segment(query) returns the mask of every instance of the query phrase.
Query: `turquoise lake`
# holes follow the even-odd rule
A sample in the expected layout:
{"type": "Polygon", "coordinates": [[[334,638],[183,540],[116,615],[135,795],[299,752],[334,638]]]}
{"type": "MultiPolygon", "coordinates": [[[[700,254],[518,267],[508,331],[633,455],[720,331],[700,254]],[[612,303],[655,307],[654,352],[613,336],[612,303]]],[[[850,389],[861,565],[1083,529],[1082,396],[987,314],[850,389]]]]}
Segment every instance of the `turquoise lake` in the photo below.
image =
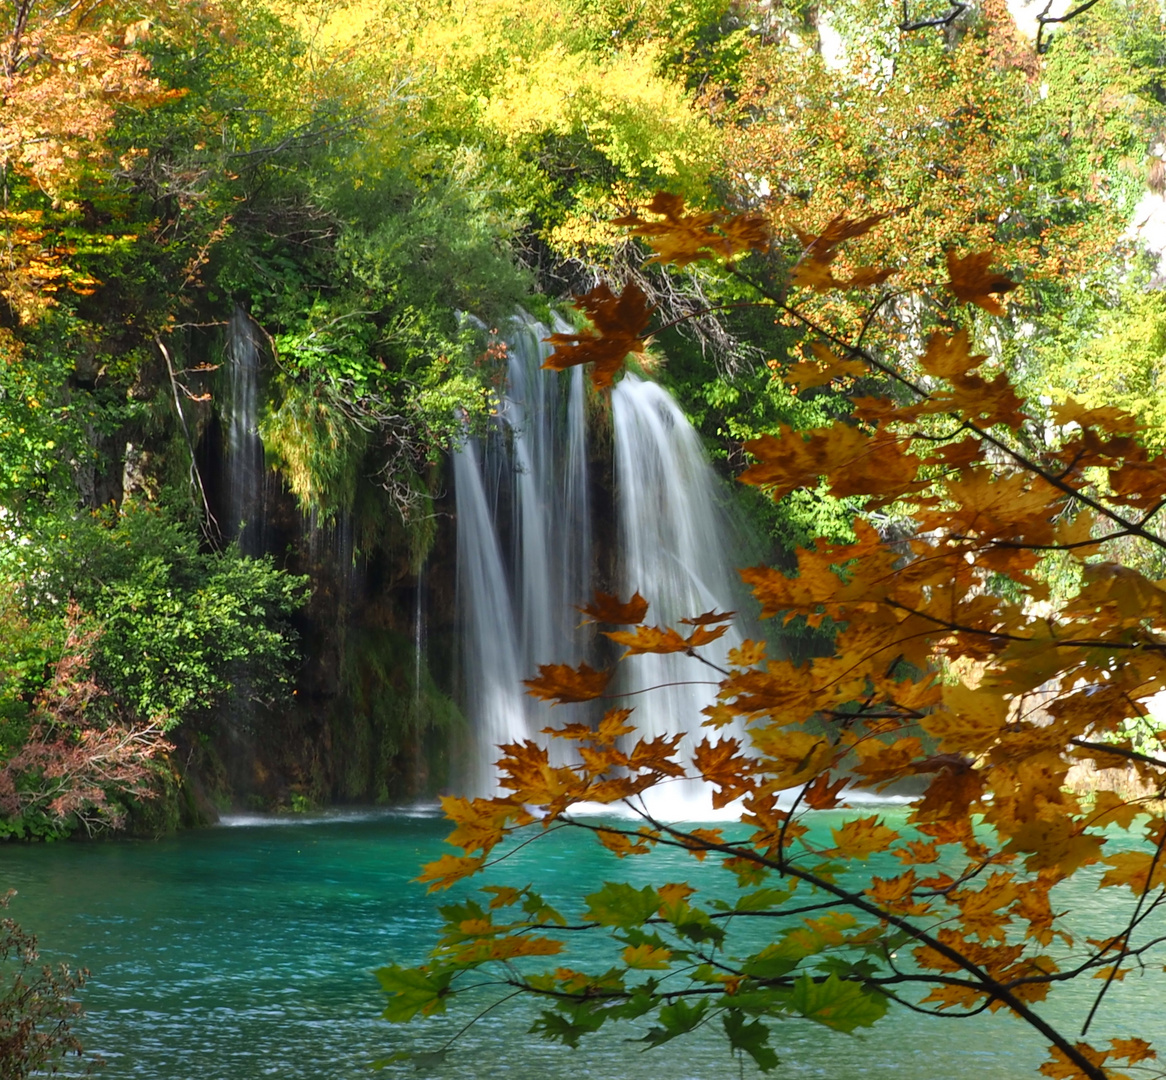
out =
{"type": "MultiPolygon", "coordinates": [[[[571,1051],[526,1034],[534,1009],[511,1002],[459,1037],[446,1060],[422,1070],[406,1064],[372,1074],[369,1062],[402,1049],[436,1049],[470,1017],[468,1011],[400,1028],[378,1019],[382,1001],[370,969],[388,962],[417,963],[435,938],[440,901],[411,882],[421,863],[442,853],[448,825],[433,811],[337,814],[283,819],[241,817],[224,825],[159,840],[0,847],[1,886],[18,890],[9,914],[40,938],[43,958],[68,960],[91,970],[79,1034],[107,1063],[99,1075],[112,1080],[330,1080],[375,1076],[543,1080],[719,1080],[761,1074],[729,1057],[717,1027],[646,1053],[634,1040],[643,1029],[615,1028],[571,1051]]],[[[1045,1052],[1041,1038],[1012,1018],[931,1019],[899,1009],[874,1028],[850,1037],[802,1021],[775,1024],[774,1042],[783,1064],[772,1076],[834,1080],[883,1077],[904,1080],[1015,1080],[1034,1077],[1045,1052]]],[[[713,880],[712,872],[681,855],[665,853],[622,862],[583,836],[555,834],[516,853],[492,880],[540,887],[547,899],[570,909],[569,898],[593,891],[605,880],[686,880],[698,887],[713,880]]],[[[1153,971],[1115,986],[1089,1038],[1094,1044],[1113,1034],[1166,1038],[1160,1004],[1166,987],[1160,960],[1153,971]]],[[[1112,925],[1131,901],[1128,891],[1100,893],[1087,881],[1056,897],[1078,926],[1112,925]]],[[[1056,1022],[1079,1021],[1099,983],[1056,991],[1043,1013],[1056,1022]]],[[[563,959],[585,966],[586,953],[563,959]]]]}

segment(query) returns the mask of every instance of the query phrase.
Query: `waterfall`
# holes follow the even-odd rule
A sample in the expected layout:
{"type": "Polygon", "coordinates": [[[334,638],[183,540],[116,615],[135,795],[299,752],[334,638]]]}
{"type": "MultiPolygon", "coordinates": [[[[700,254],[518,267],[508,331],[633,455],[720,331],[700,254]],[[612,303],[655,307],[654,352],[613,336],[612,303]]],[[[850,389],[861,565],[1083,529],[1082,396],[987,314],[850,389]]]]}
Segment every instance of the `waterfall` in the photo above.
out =
{"type": "Polygon", "coordinates": [[[482,474],[477,446],[471,441],[453,456],[457,512],[458,608],[462,625],[464,688],[468,714],[476,742],[472,774],[464,779],[470,793],[480,794],[492,789],[491,771],[496,746],[529,736],[521,696],[519,650],[506,573],[482,474]]]}
{"type": "Polygon", "coordinates": [[[418,569],[414,598],[412,623],[414,655],[413,682],[413,721],[418,722],[421,715],[422,681],[426,670],[427,630],[426,614],[427,600],[427,562],[423,562],[418,569]]]}
{"type": "MultiPolygon", "coordinates": [[[[550,331],[529,319],[516,320],[509,348],[508,386],[491,433],[481,440],[470,439],[454,457],[458,547],[458,595],[465,708],[477,739],[476,764],[464,786],[474,794],[492,790],[492,766],[498,744],[536,737],[541,728],[581,717],[557,711],[525,694],[520,680],[535,674],[540,663],[578,663],[589,656],[575,628],[580,618],[574,608],[593,595],[593,546],[588,484],[585,374],[578,368],[563,374],[540,370],[548,349],[541,341],[550,331]]],[[[694,429],[672,398],[658,385],[628,374],[612,392],[620,596],[626,599],[636,589],[650,601],[649,622],[664,625],[711,610],[730,611],[741,591],[735,577],[735,533],[718,497],[719,484],[694,429]]],[[[641,732],[650,737],[687,726],[686,751],[700,729],[701,709],[715,700],[717,672],[691,657],[676,655],[633,657],[621,664],[617,690],[626,694],[655,685],[663,688],[627,699],[641,732]]],[[[712,662],[723,665],[727,651],[742,639],[732,627],[723,639],[702,651],[712,662]]]]}
{"type": "Polygon", "coordinates": [[[586,390],[581,369],[565,376],[540,369],[549,349],[541,341],[550,331],[528,317],[516,318],[508,345],[508,386],[491,433],[480,443],[472,438],[453,458],[458,527],[458,587],[466,709],[478,742],[470,791],[489,791],[497,745],[534,737],[553,720],[548,707],[525,694],[521,680],[537,672],[538,664],[576,662],[583,656],[574,631],[579,618],[574,606],[586,602],[591,593],[591,537],[585,419],[586,390]]]}
{"type": "Polygon", "coordinates": [[[263,446],[258,433],[259,380],[261,352],[254,323],[242,309],[237,307],[228,321],[226,363],[228,380],[225,422],[226,432],[225,512],[224,535],[237,541],[244,554],[259,555],[265,551],[264,519],[265,462],[263,446]]]}
{"type": "MultiPolygon", "coordinates": [[[[678,621],[711,611],[726,612],[737,609],[743,592],[734,569],[738,565],[736,527],[722,505],[720,484],[707,459],[700,438],[672,397],[660,386],[627,373],[612,392],[617,523],[621,572],[620,596],[625,598],[638,590],[649,602],[648,623],[685,629],[678,621]]],[[[633,655],[620,664],[619,690],[633,695],[627,702],[636,706],[631,720],[646,739],[685,730],[680,749],[683,759],[708,731],[700,727],[702,708],[714,703],[719,674],[705,663],[681,653],[633,655]],[[634,693],[654,687],[649,693],[634,693]]],[[[653,800],[653,810],[684,813],[690,803],[707,801],[700,784],[675,784],[670,792],[653,800]]],[[[738,619],[720,639],[701,649],[700,654],[723,669],[728,651],[742,642],[738,619]]]]}

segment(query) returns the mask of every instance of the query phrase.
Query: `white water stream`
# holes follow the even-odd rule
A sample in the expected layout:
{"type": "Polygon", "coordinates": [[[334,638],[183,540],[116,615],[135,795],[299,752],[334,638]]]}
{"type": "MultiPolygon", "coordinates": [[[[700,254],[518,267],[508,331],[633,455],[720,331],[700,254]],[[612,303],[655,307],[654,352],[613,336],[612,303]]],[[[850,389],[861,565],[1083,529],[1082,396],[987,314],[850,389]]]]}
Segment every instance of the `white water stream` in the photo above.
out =
{"type": "Polygon", "coordinates": [[[226,357],[228,382],[225,415],[226,435],[225,520],[221,523],[225,536],[237,541],[244,554],[257,555],[265,551],[264,522],[264,499],[266,476],[263,446],[258,433],[258,413],[261,352],[254,323],[242,308],[236,308],[228,323],[226,357]]]}
{"type": "MultiPolygon", "coordinates": [[[[498,744],[538,738],[539,729],[596,716],[589,706],[550,707],[526,695],[520,680],[536,675],[539,664],[597,662],[576,608],[595,593],[584,374],[579,368],[563,375],[541,369],[548,329],[529,320],[516,321],[510,354],[508,387],[495,429],[483,444],[470,439],[454,460],[458,526],[458,587],[466,710],[477,739],[474,765],[463,786],[475,794],[493,790],[492,767],[498,744]]],[[[736,596],[734,535],[718,498],[718,481],[705,456],[697,434],[668,393],[655,384],[627,374],[611,395],[620,597],[626,600],[636,589],[651,602],[647,622],[664,626],[709,610],[731,611],[736,596]]],[[[701,709],[714,700],[716,672],[683,654],[636,657],[622,664],[614,692],[632,696],[603,702],[603,706],[635,705],[633,720],[648,737],[684,730],[686,749],[700,729],[701,709]]],[[[732,628],[723,639],[704,651],[713,663],[723,664],[726,651],[741,640],[732,628]]],[[[676,790],[682,813],[695,790],[676,790]]]]}

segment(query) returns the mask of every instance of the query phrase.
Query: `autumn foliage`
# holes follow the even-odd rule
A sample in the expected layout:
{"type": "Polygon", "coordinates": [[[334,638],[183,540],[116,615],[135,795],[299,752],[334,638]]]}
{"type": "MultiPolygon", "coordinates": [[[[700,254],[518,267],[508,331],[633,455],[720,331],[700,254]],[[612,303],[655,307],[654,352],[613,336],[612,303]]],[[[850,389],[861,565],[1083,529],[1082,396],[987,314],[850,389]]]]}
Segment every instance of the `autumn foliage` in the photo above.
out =
{"type": "MultiPolygon", "coordinates": [[[[498,963],[500,984],[546,997],[541,1032],[571,1044],[609,1019],[653,1016],[648,1043],[663,1042],[718,1014],[730,1044],[767,1070],[776,1064],[766,1021],[798,1015],[845,1032],[874,1022],[895,1002],[951,1016],[1006,1009],[1037,1029],[1050,1044],[1047,1077],[1098,1079],[1154,1070],[1155,1050],[1134,1031],[1097,1047],[1084,1040],[1112,985],[1146,962],[1159,942],[1148,921],[1166,898],[1166,823],[1160,804],[1166,765],[1146,700],[1166,687],[1166,587],[1106,558],[1107,542],[1131,536],[1164,547],[1153,525],[1166,500],[1166,463],[1146,450],[1129,415],[1063,401],[1047,416],[1021,398],[1007,374],[974,348],[971,307],[999,315],[1015,283],[993,269],[990,252],[949,255],[921,296],[934,314],[935,330],[914,356],[882,356],[828,333],[809,334],[810,356],[783,373],[793,391],[831,383],[852,396],[851,417],[811,431],[780,430],[746,445],[755,462],[739,478],[778,497],[820,483],[865,505],[849,542],[826,542],[799,552],[793,573],[761,565],[742,572],[767,618],[833,629],[833,651],[798,665],[749,640],[729,654],[714,704],[705,709],[706,738],[683,760],[679,738],[637,738],[633,709],[615,700],[598,726],[571,722],[546,734],[574,748],[573,763],[533,742],[502,747],[499,796],[445,799],[455,849],[421,874],[432,890],[446,888],[503,856],[521,831],[573,824],[623,858],[666,845],[719,861],[740,886],[736,905],[701,898],[687,883],[642,888],[610,883],[586,898],[588,909],[570,924],[532,891],[491,887],[486,908],[470,900],[446,908],[447,934],[422,968],[381,970],[392,1020],[443,1010],[472,970],[498,963]],[[662,821],[640,796],[686,776],[705,781],[715,807],[740,806],[740,828],[698,829],[662,821]],[[1113,892],[1120,928],[1084,942],[1063,926],[1054,887],[1082,871],[1113,892]],[[621,952],[615,967],[601,975],[560,967],[535,977],[506,964],[513,957],[558,954],[568,924],[573,932],[610,933],[621,952]],[[918,790],[901,825],[857,807],[823,840],[806,816],[906,780],[918,790]],[[1035,1008],[1061,980],[1091,978],[1098,986],[1079,1038],[1051,1027],[1035,1008]],[[1117,770],[1124,787],[1083,796],[1068,786],[1071,768],[1117,770]],[[760,949],[738,945],[735,928],[785,913],[760,949]],[[579,817],[582,804],[624,807],[631,820],[579,817]],[[911,525],[884,535],[874,523],[889,506],[911,525]],[[1076,585],[1052,590],[1046,568],[1051,558],[1076,585]],[[872,858],[882,869],[864,878],[853,870],[872,858]]],[[[688,211],[663,195],[624,223],[648,240],[660,261],[710,260],[748,281],[737,260],[778,243],[750,218],[688,211]]],[[[645,337],[648,315],[640,296],[598,290],[582,300],[594,329],[557,342],[549,367],[595,361],[600,387],[645,337]]],[[[879,226],[875,216],[799,232],[789,294],[756,293],[786,318],[799,317],[798,295],[879,287],[888,274],[875,266],[836,280],[832,266],[840,245],[879,226]]],[[[704,613],[675,628],[650,625],[645,600],[601,596],[581,610],[629,653],[683,651],[695,656],[722,632],[732,613],[704,613]]],[[[526,683],[532,694],[559,703],[607,699],[611,672],[552,664],[526,683]]]]}
{"type": "Polygon", "coordinates": [[[8,828],[18,836],[41,833],[52,836],[78,826],[90,835],[124,824],[126,799],[149,799],[158,795],[157,768],[173,748],[163,737],[164,717],[153,717],[138,721],[111,707],[110,694],[97,683],[90,669],[92,650],[101,630],[85,624],[75,603],[69,609],[66,641],[43,688],[36,696],[29,713],[28,729],[20,747],[0,764],[0,816],[17,824],[8,828]]]}

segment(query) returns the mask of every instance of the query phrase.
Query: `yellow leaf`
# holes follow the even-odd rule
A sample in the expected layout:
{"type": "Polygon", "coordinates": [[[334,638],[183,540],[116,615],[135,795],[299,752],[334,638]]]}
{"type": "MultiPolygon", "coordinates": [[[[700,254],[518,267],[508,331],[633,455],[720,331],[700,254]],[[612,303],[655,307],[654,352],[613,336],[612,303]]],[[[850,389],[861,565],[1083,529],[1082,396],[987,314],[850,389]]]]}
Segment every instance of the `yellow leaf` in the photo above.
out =
{"type": "Polygon", "coordinates": [[[1102,877],[1100,887],[1127,885],[1137,897],[1166,883],[1166,861],[1160,857],[1156,859],[1152,852],[1125,851],[1106,857],[1102,861],[1111,867],[1102,877]]]}
{"type": "Polygon", "coordinates": [[[1143,1060],[1157,1059],[1157,1052],[1151,1048],[1151,1044],[1140,1038],[1129,1038],[1125,1039],[1113,1038],[1111,1042],[1113,1056],[1127,1059],[1131,1064],[1143,1060]]]}
{"type": "Polygon", "coordinates": [[[765,659],[766,645],[765,641],[757,642],[750,639],[743,640],[740,646],[729,650],[728,657],[729,664],[736,667],[751,667],[761,663],[765,659]]]}
{"type": "Polygon", "coordinates": [[[899,833],[881,823],[877,815],[868,818],[856,819],[845,822],[840,829],[831,829],[838,854],[843,857],[864,860],[872,854],[887,850],[899,837],[899,833]]]}
{"type": "Polygon", "coordinates": [[[669,968],[672,954],[669,949],[658,947],[646,943],[639,945],[626,947],[622,953],[623,962],[627,967],[642,970],[663,970],[669,968]]]}
{"type": "Polygon", "coordinates": [[[459,881],[476,873],[484,865],[485,856],[471,857],[448,855],[441,856],[438,860],[426,864],[422,873],[415,880],[421,883],[429,883],[429,892],[445,889],[459,881]]]}

